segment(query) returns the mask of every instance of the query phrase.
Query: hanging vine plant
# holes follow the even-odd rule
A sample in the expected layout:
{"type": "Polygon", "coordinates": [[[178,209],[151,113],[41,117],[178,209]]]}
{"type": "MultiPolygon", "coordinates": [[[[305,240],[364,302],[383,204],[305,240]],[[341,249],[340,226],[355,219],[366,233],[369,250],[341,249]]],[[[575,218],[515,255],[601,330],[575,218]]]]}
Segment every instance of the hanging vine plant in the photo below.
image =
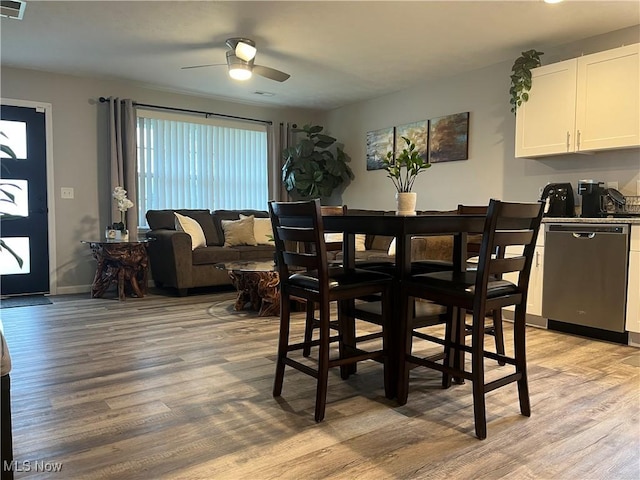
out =
{"type": "Polygon", "coordinates": [[[531,69],[541,66],[540,56],[545,53],[532,49],[521,53],[523,54],[516,59],[512,67],[511,82],[511,86],[509,91],[511,98],[510,102],[511,106],[511,112],[515,113],[517,109],[524,102],[528,101],[529,95],[528,93],[532,85],[531,69]]]}

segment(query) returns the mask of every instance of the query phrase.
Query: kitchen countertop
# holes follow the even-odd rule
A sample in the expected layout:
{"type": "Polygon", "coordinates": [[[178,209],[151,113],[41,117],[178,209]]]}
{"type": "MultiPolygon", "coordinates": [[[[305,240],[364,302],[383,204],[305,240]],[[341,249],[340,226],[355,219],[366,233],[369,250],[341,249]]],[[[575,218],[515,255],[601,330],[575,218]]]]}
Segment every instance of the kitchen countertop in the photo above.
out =
{"type": "Polygon", "coordinates": [[[596,224],[600,223],[615,224],[623,224],[640,225],[640,217],[636,216],[637,217],[627,217],[623,218],[619,217],[615,218],[586,218],[576,217],[572,218],[550,217],[544,217],[542,221],[544,223],[583,223],[596,224]]]}

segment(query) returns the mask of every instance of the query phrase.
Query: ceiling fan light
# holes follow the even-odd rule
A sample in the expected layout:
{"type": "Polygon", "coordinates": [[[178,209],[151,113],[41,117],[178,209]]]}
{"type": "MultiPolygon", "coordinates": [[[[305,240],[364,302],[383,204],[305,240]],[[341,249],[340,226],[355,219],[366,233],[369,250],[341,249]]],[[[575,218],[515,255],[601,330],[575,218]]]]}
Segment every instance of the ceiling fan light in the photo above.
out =
{"type": "Polygon", "coordinates": [[[250,61],[255,57],[257,50],[254,46],[250,44],[243,41],[239,41],[235,49],[236,56],[245,61],[250,61]]]}
{"type": "Polygon", "coordinates": [[[229,76],[233,79],[243,81],[250,79],[252,75],[252,73],[249,67],[245,65],[240,65],[236,64],[229,67],[229,76]]]}

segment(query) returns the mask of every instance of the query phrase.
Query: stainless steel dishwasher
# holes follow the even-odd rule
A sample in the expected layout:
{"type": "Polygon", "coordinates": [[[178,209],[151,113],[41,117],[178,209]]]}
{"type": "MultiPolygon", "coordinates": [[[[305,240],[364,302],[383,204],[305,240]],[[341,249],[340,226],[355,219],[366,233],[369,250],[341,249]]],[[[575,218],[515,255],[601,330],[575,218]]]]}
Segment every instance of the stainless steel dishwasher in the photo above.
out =
{"type": "Polygon", "coordinates": [[[551,223],[545,225],[545,244],[542,315],[549,319],[547,328],[627,344],[625,324],[626,291],[629,248],[629,225],[615,224],[551,223]]]}

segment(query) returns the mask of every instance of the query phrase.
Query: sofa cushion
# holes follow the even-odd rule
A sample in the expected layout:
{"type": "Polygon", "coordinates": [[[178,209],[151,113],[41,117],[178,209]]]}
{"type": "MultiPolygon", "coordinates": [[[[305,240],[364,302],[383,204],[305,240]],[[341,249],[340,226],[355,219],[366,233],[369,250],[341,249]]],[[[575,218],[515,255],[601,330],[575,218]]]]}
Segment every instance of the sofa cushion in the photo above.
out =
{"type": "Polygon", "coordinates": [[[206,246],[206,239],[203,231],[199,223],[194,219],[180,214],[174,211],[176,230],[185,232],[191,236],[192,251],[197,248],[206,246]]]}
{"type": "Polygon", "coordinates": [[[222,234],[219,235],[209,210],[199,209],[181,209],[173,210],[167,209],[165,210],[151,210],[147,211],[146,216],[147,222],[151,230],[166,229],[175,230],[175,219],[174,212],[194,219],[199,223],[204,233],[206,239],[207,245],[223,245],[223,238],[222,234]]]}
{"type": "Polygon", "coordinates": [[[222,209],[211,212],[215,227],[221,240],[220,245],[223,245],[224,241],[224,232],[221,223],[222,220],[236,220],[240,219],[240,213],[247,217],[252,215],[256,218],[269,218],[269,215],[267,211],[251,210],[225,210],[222,209]]]}
{"type": "Polygon", "coordinates": [[[385,251],[389,249],[392,242],[395,238],[390,236],[374,235],[368,249],[385,251]]]}
{"type": "Polygon", "coordinates": [[[166,229],[175,230],[175,219],[174,210],[148,210],[145,215],[149,226],[151,230],[166,229]]]}
{"type": "Polygon", "coordinates": [[[254,216],[249,216],[242,219],[236,220],[221,220],[221,224],[224,232],[224,246],[229,247],[243,245],[247,245],[256,246],[257,244],[254,234],[254,216]]]}
{"type": "Polygon", "coordinates": [[[240,252],[233,248],[218,246],[205,246],[207,247],[197,248],[192,252],[192,261],[193,265],[208,265],[232,261],[240,260],[240,252]]]}
{"type": "Polygon", "coordinates": [[[263,245],[258,245],[256,246],[237,246],[232,248],[238,251],[240,256],[240,260],[273,260],[275,251],[275,249],[273,246],[263,245]]]}
{"type": "MultiPolygon", "coordinates": [[[[268,245],[275,246],[274,240],[272,226],[270,218],[258,218],[254,217],[254,236],[257,244],[262,245],[268,245]]],[[[246,215],[240,214],[240,219],[248,218],[246,215]]]]}
{"type": "Polygon", "coordinates": [[[207,245],[216,245],[221,246],[223,243],[223,239],[219,236],[214,224],[214,222],[210,212],[206,210],[179,210],[176,212],[189,217],[197,221],[201,227],[205,236],[207,245]]]}

